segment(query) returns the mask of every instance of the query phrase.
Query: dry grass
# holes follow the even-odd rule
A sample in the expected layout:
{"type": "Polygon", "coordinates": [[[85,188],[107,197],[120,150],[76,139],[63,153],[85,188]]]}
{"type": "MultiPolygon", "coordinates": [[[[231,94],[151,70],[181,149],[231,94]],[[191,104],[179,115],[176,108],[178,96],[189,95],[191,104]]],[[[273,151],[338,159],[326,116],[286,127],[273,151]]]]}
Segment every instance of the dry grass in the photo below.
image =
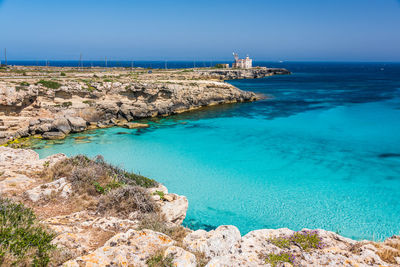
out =
{"type": "Polygon", "coordinates": [[[80,194],[85,193],[92,195],[98,195],[121,185],[126,185],[139,186],[148,188],[158,186],[157,182],[151,179],[132,173],[127,172],[104,161],[103,157],[99,156],[92,160],[82,154],[74,157],[57,162],[52,168],[48,168],[43,172],[42,176],[49,181],[64,177],[72,184],[74,191],[80,194]]]}
{"type": "Polygon", "coordinates": [[[137,186],[125,186],[113,190],[106,194],[101,196],[98,203],[97,210],[100,214],[107,215],[112,215],[120,217],[128,217],[130,213],[137,211],[143,214],[145,214],[157,212],[157,206],[144,189],[137,186]]]}
{"type": "Polygon", "coordinates": [[[384,261],[393,264],[397,264],[396,257],[400,257],[400,237],[394,237],[386,240],[382,243],[377,245],[378,249],[377,255],[384,261]]]}

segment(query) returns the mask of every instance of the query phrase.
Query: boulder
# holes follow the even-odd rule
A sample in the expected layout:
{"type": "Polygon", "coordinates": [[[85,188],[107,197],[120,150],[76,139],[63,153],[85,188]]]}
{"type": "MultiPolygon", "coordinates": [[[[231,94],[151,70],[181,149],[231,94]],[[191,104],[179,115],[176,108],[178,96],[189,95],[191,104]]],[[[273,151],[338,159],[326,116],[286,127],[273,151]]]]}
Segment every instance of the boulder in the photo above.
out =
{"type": "Polygon", "coordinates": [[[128,266],[128,264],[135,266],[146,266],[146,261],[155,254],[159,250],[173,245],[174,241],[169,237],[167,235],[149,230],[136,231],[131,229],[125,233],[119,233],[107,241],[103,246],[88,254],[69,261],[63,264],[63,266],[128,266]]]}
{"type": "Polygon", "coordinates": [[[56,140],[63,139],[67,136],[62,132],[46,132],[42,134],[42,137],[45,139],[52,140],[56,140]]]}
{"type": "Polygon", "coordinates": [[[71,127],[71,131],[74,132],[80,132],[86,130],[87,126],[87,122],[83,119],[80,117],[67,117],[67,119],[71,127]]]}
{"type": "Polygon", "coordinates": [[[164,253],[164,257],[166,258],[168,257],[173,259],[172,262],[173,266],[178,267],[196,267],[197,263],[195,255],[185,250],[180,247],[175,246],[171,246],[166,249],[164,253]]]}
{"type": "Polygon", "coordinates": [[[148,124],[138,123],[133,123],[129,122],[124,124],[123,123],[122,127],[130,129],[146,128],[150,127],[149,126],[148,124]]]}
{"type": "Polygon", "coordinates": [[[27,196],[31,201],[36,202],[42,200],[53,195],[58,195],[58,197],[64,198],[68,198],[72,193],[72,189],[71,184],[66,181],[65,178],[61,178],[57,180],[49,183],[43,184],[25,192],[27,196]]]}
{"type": "Polygon", "coordinates": [[[161,205],[160,206],[161,213],[165,215],[165,217],[166,221],[179,225],[182,223],[186,216],[186,214],[188,207],[188,201],[186,197],[185,196],[181,196],[174,194],[168,194],[163,197],[169,197],[170,201],[165,201],[157,202],[161,205]],[[173,195],[173,197],[170,196],[173,195]]]}
{"type": "Polygon", "coordinates": [[[215,230],[207,232],[203,230],[198,230],[193,232],[189,234],[184,238],[183,243],[190,251],[196,252],[200,252],[204,253],[206,257],[211,258],[228,254],[232,247],[236,245],[241,240],[241,236],[239,231],[237,227],[233,226],[220,226],[215,230]]]}
{"type": "Polygon", "coordinates": [[[53,126],[53,130],[55,130],[63,133],[66,134],[70,133],[71,129],[71,127],[67,119],[63,117],[62,117],[54,120],[52,126],[53,126]]]}

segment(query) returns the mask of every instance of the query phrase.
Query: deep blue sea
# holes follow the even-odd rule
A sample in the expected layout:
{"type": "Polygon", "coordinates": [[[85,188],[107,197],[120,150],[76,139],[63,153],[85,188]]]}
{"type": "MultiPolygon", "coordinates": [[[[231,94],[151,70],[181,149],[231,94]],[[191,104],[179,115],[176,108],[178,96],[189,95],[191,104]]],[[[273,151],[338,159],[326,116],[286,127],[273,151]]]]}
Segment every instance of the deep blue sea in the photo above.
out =
{"type": "Polygon", "coordinates": [[[306,228],[321,228],[337,232],[349,238],[379,240],[400,233],[400,64],[376,63],[264,63],[260,65],[287,67],[293,75],[277,76],[255,80],[237,80],[229,82],[242,89],[263,93],[270,98],[258,102],[224,105],[164,118],[154,119],[149,129],[131,130],[119,128],[104,129],[73,135],[58,144],[44,141],[39,144],[37,151],[42,157],[58,152],[74,155],[81,153],[91,156],[102,154],[108,161],[162,182],[173,192],[187,196],[189,203],[189,209],[184,223],[193,228],[211,229],[220,225],[231,224],[238,226],[242,234],[255,229],[286,227],[295,230],[306,228]],[[87,135],[88,140],[78,140],[73,137],[87,135]],[[130,133],[122,135],[118,132],[130,133]]]}

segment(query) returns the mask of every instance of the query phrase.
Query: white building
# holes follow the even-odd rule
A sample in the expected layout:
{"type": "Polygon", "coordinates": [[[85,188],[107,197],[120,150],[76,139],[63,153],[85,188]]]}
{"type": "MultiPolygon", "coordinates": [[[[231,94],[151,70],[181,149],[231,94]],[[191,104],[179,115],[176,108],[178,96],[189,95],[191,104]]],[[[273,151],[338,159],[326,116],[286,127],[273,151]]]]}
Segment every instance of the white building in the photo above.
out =
{"type": "Polygon", "coordinates": [[[248,58],[250,57],[248,56],[244,59],[239,59],[239,58],[237,53],[233,53],[235,61],[234,62],[232,65],[232,68],[239,68],[248,69],[252,68],[252,59],[248,58]]]}

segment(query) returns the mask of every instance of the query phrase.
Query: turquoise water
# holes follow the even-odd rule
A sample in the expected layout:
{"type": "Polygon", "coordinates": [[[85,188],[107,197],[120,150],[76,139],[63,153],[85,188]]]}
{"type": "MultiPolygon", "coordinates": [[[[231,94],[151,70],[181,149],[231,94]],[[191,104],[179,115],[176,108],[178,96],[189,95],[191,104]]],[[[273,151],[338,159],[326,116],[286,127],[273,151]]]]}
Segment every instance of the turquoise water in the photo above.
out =
{"type": "Polygon", "coordinates": [[[96,130],[83,134],[73,135],[58,144],[42,141],[37,150],[41,157],[60,152],[72,155],[83,153],[92,156],[101,154],[109,161],[162,182],[173,192],[188,196],[189,208],[184,224],[193,228],[211,229],[223,224],[235,224],[243,234],[254,229],[287,227],[296,230],[304,228],[322,228],[338,232],[345,236],[357,239],[382,239],[400,232],[400,65],[362,64],[293,64],[287,68],[295,72],[290,76],[278,76],[265,79],[232,81],[238,87],[268,94],[271,98],[259,102],[220,106],[152,121],[149,129],[133,130],[117,128],[96,130]],[[73,137],[87,135],[88,140],[77,140],[73,137]]]}

